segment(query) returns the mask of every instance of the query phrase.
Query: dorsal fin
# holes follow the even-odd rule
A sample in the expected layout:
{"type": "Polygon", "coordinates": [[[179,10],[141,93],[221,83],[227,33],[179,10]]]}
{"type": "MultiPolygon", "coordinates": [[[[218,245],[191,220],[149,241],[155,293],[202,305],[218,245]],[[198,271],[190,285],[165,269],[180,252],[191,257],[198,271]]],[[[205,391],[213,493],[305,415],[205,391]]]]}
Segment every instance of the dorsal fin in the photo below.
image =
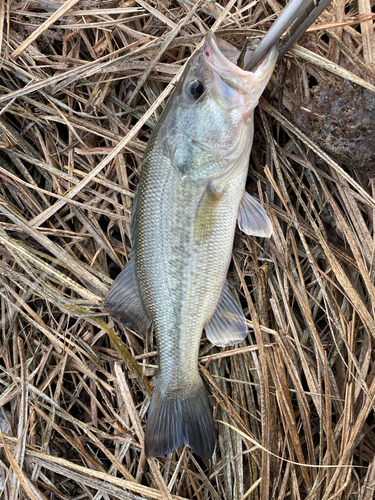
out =
{"type": "Polygon", "coordinates": [[[111,314],[122,322],[125,326],[133,329],[138,332],[144,334],[151,324],[151,319],[146,309],[143,304],[139,291],[135,270],[135,258],[132,258],[125,266],[121,272],[114,281],[110,289],[105,298],[104,306],[111,314]]]}

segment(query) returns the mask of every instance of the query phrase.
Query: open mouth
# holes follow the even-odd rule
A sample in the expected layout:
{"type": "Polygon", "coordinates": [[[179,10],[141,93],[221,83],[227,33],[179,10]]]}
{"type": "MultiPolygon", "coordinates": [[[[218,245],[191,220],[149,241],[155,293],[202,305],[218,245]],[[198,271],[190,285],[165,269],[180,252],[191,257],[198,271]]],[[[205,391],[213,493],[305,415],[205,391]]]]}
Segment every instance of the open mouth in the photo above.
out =
{"type": "Polygon", "coordinates": [[[237,92],[246,95],[251,89],[255,85],[264,79],[268,80],[269,72],[273,70],[275,62],[277,50],[277,46],[275,44],[251,72],[241,68],[237,63],[241,55],[243,55],[243,64],[246,68],[247,60],[251,58],[253,51],[244,49],[243,54],[235,47],[229,43],[216,37],[212,32],[208,32],[203,50],[203,57],[216,74],[218,74],[223,81],[237,92]]]}

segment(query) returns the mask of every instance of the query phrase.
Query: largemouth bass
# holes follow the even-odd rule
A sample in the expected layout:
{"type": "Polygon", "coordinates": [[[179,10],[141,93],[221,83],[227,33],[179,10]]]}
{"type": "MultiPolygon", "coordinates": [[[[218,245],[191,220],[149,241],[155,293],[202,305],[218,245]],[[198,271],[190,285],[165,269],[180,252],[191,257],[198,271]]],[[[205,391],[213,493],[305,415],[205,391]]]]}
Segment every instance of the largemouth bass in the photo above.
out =
{"type": "Polygon", "coordinates": [[[204,327],[208,338],[216,346],[228,346],[242,341],[247,333],[246,322],[240,306],[230,291],[226,277],[231,258],[236,222],[246,234],[270,238],[272,226],[262,206],[244,191],[253,136],[253,111],[272,73],[277,55],[275,46],[253,72],[247,72],[235,65],[240,52],[230,44],[217,38],[209,31],[203,46],[188,63],[148,143],[132,211],[132,236],[133,256],[114,282],[105,299],[105,307],[125,324],[143,333],[153,322],[158,343],[159,370],[151,401],[145,435],[145,452],[147,457],[162,456],[185,444],[203,458],[210,458],[214,450],[216,435],[212,412],[197,364],[201,336],[204,327]]]}

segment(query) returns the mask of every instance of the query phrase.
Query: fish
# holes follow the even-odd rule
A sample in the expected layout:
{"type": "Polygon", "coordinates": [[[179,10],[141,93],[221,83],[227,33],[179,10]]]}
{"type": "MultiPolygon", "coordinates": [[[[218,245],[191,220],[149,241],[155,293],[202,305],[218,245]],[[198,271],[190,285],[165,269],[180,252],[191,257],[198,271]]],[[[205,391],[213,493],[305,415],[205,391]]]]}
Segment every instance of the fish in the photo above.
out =
{"type": "Polygon", "coordinates": [[[203,328],[208,339],[216,346],[229,346],[242,342],[247,334],[245,316],[227,281],[227,273],[231,260],[236,223],[245,234],[266,237],[272,235],[272,225],[263,206],[245,191],[245,186],[254,131],[254,109],[273,72],[278,52],[276,45],[250,73],[236,65],[240,52],[233,45],[217,37],[209,31],[201,48],[188,62],[148,142],[143,159],[140,178],[133,202],[131,227],[132,257],[110,287],[103,306],[126,326],[143,333],[153,324],[157,341],[159,368],[149,409],[145,433],[145,453],[147,457],[164,456],[185,444],[203,459],[210,459],[215,449],[216,431],[208,395],[198,370],[198,355],[203,328]]]}

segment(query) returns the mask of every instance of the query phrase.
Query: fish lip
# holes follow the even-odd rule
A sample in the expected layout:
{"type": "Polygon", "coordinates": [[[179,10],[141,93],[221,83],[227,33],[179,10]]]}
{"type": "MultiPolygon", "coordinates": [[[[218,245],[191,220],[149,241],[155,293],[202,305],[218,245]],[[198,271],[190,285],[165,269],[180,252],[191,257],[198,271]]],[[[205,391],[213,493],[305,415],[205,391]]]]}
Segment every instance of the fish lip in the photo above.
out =
{"type": "Polygon", "coordinates": [[[204,59],[214,71],[221,75],[223,73],[228,73],[247,80],[261,80],[267,75],[271,66],[273,69],[273,61],[277,47],[276,43],[270,50],[263,60],[255,67],[253,71],[247,71],[241,68],[226,58],[219,48],[216,41],[216,37],[212,31],[209,31],[206,36],[205,42],[203,48],[203,55],[204,59]]]}

